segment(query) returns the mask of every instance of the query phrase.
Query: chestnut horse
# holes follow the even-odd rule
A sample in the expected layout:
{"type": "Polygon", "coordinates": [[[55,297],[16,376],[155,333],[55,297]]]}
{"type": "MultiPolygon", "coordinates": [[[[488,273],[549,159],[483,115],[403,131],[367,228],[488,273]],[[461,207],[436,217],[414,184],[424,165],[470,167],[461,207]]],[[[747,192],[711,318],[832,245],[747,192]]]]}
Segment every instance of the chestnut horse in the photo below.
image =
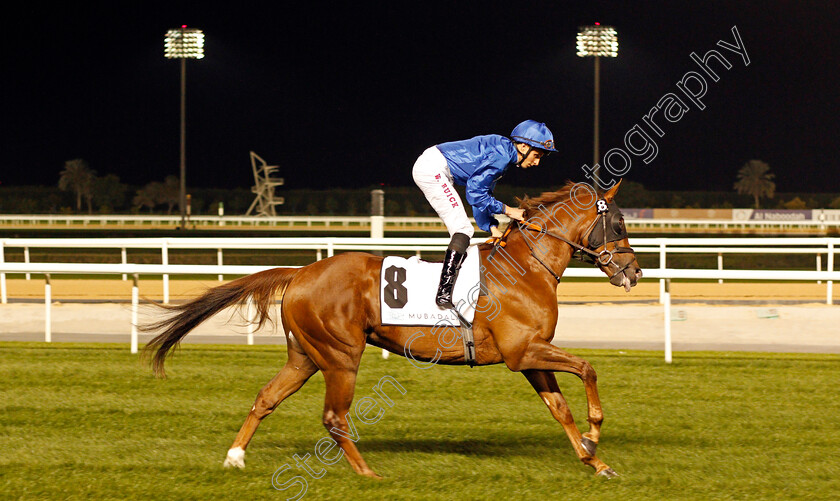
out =
{"type": "MultiPolygon", "coordinates": [[[[603,419],[594,370],[588,362],[551,344],[558,318],[557,283],[576,250],[589,254],[614,285],[630,289],[642,275],[613,200],[618,184],[599,197],[589,185],[568,183],[559,191],[520,201],[527,223],[510,225],[501,248],[498,243],[480,245],[481,263],[496,276],[507,275],[505,285],[488,280],[486,293],[478,298],[473,325],[477,365],[505,363],[511,371],[522,372],[567,434],[578,457],[599,475],[611,477],[617,474],[595,455],[603,419]],[[554,376],[555,371],[571,373],[582,379],[587,397],[589,431],[580,434],[554,376]],[[604,233],[593,237],[602,226],[604,233]],[[603,242],[596,247],[589,240],[603,242]]],[[[224,466],[244,467],[244,452],[261,421],[319,370],[323,372],[326,388],[323,422],[356,473],[379,478],[365,462],[352,439],[347,420],[361,357],[367,343],[416,360],[455,365],[465,364],[465,348],[459,342],[444,346],[436,339],[434,327],[380,325],[380,270],[383,258],[356,252],[340,254],[301,268],[275,268],[247,276],[209,290],[202,296],[185,304],[168,307],[172,314],[156,324],[144,326],[144,330],[164,330],[144,348],[153,354],[152,365],[156,374],[164,378],[164,362],[168,354],[192,329],[225,307],[240,304],[250,296],[257,308],[260,327],[269,319],[269,312],[278,295],[282,298],[281,319],[287,342],[288,361],[279,373],[262,389],[229,450],[224,466]]]]}

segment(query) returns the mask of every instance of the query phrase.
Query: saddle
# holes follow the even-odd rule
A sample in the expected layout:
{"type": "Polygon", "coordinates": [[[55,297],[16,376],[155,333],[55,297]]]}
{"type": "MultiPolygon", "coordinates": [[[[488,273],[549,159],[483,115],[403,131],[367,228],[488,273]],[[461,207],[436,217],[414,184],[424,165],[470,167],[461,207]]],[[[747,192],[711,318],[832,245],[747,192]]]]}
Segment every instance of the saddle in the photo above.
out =
{"type": "Polygon", "coordinates": [[[475,362],[475,349],[472,328],[477,301],[481,295],[486,295],[486,286],[478,246],[474,245],[468,248],[467,255],[460,271],[453,290],[454,309],[442,309],[435,304],[435,296],[443,263],[423,261],[416,257],[406,258],[395,256],[388,256],[383,261],[380,273],[380,320],[382,325],[421,326],[431,326],[440,325],[460,328],[465,348],[465,359],[472,367],[475,362]]]}

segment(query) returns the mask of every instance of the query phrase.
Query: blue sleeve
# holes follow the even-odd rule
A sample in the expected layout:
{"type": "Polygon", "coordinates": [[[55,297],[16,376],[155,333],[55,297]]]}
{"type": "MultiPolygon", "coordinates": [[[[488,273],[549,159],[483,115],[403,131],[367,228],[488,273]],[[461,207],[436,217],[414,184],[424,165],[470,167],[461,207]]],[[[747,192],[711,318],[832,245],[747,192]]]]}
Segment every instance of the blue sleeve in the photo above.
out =
{"type": "Polygon", "coordinates": [[[493,226],[499,226],[498,220],[494,217],[485,213],[473,210],[473,215],[476,222],[480,229],[484,231],[490,232],[490,228],[493,226]]]}
{"type": "Polygon", "coordinates": [[[484,167],[478,170],[467,180],[466,187],[466,198],[468,203],[472,206],[474,218],[480,229],[486,231],[490,231],[490,226],[499,225],[493,216],[504,212],[504,205],[493,197],[492,192],[496,181],[505,170],[491,164],[484,167]]]}

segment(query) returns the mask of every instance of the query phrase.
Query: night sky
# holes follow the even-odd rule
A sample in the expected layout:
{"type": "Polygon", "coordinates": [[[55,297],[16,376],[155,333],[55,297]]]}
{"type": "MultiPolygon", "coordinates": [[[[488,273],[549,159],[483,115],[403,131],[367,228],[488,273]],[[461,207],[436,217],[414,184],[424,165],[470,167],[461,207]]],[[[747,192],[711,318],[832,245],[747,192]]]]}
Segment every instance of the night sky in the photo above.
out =
{"type": "Polygon", "coordinates": [[[659,119],[664,137],[654,136],[659,154],[647,165],[636,155],[626,178],[654,190],[731,190],[738,168],[751,158],[766,161],[776,175],[777,191],[840,192],[838,85],[840,1],[562,2],[349,2],[344,6],[316,2],[226,3],[190,2],[190,9],[176,2],[77,2],[54,8],[38,2],[21,2],[3,15],[2,145],[0,185],[55,185],[66,160],[83,157],[100,175],[115,173],[125,182],[138,185],[179,174],[179,62],[163,58],[165,31],[183,24],[206,32],[206,58],[187,62],[187,186],[218,187],[251,186],[249,150],[280,166],[288,188],[352,188],[376,185],[411,186],[411,166],[428,145],[490,133],[508,134],[524,118],[546,122],[554,132],[560,153],[550,156],[539,168],[508,173],[501,183],[520,186],[554,186],[568,179],[583,180],[581,166],[592,162],[593,60],[574,55],[577,27],[598,22],[617,28],[620,56],[601,61],[601,153],[624,144],[624,136],[669,92],[684,98],[675,84],[689,71],[701,71],[689,56],[717,49],[733,66],[728,70],[711,62],[721,80],[709,83],[702,112],[693,104],[675,124],[659,119]],[[735,44],[732,27],[736,25],[751,63],[717,45],[720,40],[735,44]]]}

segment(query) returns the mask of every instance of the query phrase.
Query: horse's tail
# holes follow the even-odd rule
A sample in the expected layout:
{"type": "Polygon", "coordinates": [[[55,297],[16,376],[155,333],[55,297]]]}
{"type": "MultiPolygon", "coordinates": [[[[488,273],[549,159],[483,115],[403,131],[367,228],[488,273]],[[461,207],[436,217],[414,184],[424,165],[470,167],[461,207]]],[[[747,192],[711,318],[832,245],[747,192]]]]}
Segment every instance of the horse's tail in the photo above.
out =
{"type": "Polygon", "coordinates": [[[157,331],[163,329],[162,333],[153,338],[144,348],[144,353],[148,355],[153,353],[151,362],[154,373],[159,377],[165,377],[164,363],[166,358],[189,332],[216,313],[229,306],[241,303],[251,296],[256,307],[258,327],[262,327],[270,318],[270,308],[274,303],[278,291],[282,294],[299,269],[293,268],[274,268],[237,279],[229,283],[212,288],[199,297],[184,304],[164,307],[171,312],[170,316],[160,321],[140,326],[141,331],[157,331]]]}

